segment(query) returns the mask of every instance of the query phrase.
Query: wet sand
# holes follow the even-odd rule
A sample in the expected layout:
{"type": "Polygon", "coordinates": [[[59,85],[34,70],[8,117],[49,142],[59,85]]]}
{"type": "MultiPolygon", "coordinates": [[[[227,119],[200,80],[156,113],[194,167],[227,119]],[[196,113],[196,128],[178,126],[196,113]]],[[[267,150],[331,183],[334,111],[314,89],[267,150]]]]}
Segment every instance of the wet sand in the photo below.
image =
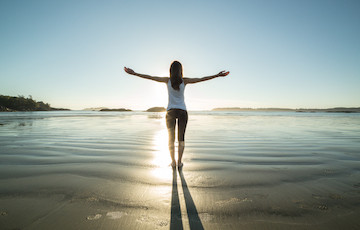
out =
{"type": "Polygon", "coordinates": [[[184,157],[184,168],[180,171],[171,169],[167,146],[167,133],[162,113],[76,112],[36,112],[32,113],[0,113],[0,229],[360,229],[360,116],[356,114],[297,114],[292,112],[218,113],[190,113],[184,157]]]}

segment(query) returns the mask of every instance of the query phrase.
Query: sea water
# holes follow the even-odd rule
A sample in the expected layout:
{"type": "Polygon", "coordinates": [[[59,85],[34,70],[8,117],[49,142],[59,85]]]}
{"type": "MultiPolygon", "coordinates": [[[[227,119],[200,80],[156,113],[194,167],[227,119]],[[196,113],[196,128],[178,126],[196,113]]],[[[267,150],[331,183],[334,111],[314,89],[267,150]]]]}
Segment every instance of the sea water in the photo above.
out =
{"type": "MultiPolygon", "coordinates": [[[[189,120],[186,132],[186,148],[184,157],[191,154],[187,163],[197,162],[204,166],[207,162],[215,161],[220,164],[227,163],[234,165],[263,165],[270,164],[275,165],[324,164],[330,160],[345,159],[356,160],[360,151],[360,114],[324,113],[267,112],[189,112],[189,120]]],[[[100,161],[116,161],[125,164],[124,157],[129,163],[144,167],[157,167],[161,162],[151,162],[153,155],[148,153],[161,149],[164,153],[163,157],[167,159],[167,134],[164,113],[130,112],[106,112],[64,111],[62,112],[28,112],[0,113],[0,157],[3,165],[31,165],[67,162],[72,163],[72,159],[77,162],[88,161],[95,157],[100,161]]]]}

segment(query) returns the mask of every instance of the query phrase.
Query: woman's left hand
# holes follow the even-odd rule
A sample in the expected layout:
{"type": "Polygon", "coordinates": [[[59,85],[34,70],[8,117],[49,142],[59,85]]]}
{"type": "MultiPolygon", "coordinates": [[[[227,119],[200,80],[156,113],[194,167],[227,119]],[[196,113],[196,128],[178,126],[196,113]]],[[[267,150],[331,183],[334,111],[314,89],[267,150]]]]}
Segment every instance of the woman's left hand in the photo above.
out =
{"type": "Polygon", "coordinates": [[[218,73],[217,76],[222,77],[223,77],[227,76],[230,72],[229,71],[225,72],[227,71],[222,71],[218,73]]]}

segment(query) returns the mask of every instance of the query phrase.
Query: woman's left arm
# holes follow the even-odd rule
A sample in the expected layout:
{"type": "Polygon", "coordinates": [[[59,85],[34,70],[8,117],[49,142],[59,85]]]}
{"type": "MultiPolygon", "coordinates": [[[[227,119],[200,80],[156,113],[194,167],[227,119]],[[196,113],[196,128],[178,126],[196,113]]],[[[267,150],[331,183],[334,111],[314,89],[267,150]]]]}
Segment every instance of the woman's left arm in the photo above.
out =
{"type": "Polygon", "coordinates": [[[219,74],[214,75],[201,78],[184,78],[184,83],[187,84],[192,84],[201,82],[213,79],[219,77],[223,77],[227,76],[230,72],[229,71],[225,72],[227,71],[222,71],[218,73],[219,74]]]}

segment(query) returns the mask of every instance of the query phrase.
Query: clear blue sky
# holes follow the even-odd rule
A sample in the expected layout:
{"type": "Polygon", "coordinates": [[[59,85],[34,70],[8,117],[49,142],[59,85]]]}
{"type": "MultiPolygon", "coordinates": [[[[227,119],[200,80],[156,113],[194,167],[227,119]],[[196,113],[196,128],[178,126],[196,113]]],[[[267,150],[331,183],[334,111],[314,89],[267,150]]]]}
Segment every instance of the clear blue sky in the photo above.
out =
{"type": "Polygon", "coordinates": [[[225,69],[231,72],[228,77],[186,86],[186,102],[189,110],[210,109],[216,107],[256,107],[323,108],[341,106],[360,107],[360,1],[304,0],[196,1],[108,1],[0,0],[0,95],[32,95],[35,100],[49,102],[52,106],[76,109],[103,106],[114,108],[146,109],[153,106],[167,106],[167,94],[165,85],[127,75],[123,71],[123,65],[132,68],[137,72],[167,77],[170,64],[174,59],[182,62],[185,77],[199,77],[211,75],[225,69]]]}

